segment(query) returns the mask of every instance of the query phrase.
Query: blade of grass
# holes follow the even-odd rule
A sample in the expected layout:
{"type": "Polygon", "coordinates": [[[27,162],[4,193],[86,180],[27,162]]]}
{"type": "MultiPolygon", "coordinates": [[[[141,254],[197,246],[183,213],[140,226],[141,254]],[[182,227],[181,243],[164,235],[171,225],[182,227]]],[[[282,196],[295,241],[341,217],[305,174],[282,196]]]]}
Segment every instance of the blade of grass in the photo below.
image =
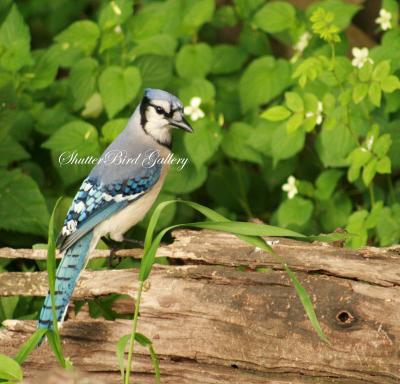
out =
{"type": "Polygon", "coordinates": [[[122,382],[124,382],[125,376],[125,370],[124,361],[125,349],[127,344],[130,339],[131,335],[130,334],[122,336],[119,340],[118,340],[116,353],[120,369],[122,380],[122,382]]]}
{"type": "Polygon", "coordinates": [[[129,380],[131,368],[132,360],[134,349],[134,344],[137,327],[141,297],[143,289],[144,283],[144,279],[143,281],[139,281],[139,285],[136,298],[135,305],[134,318],[133,316],[132,327],[130,337],[130,341],[128,355],[128,360],[125,378],[125,384],[129,384],[129,380]]]}
{"type": "Polygon", "coordinates": [[[160,373],[159,362],[158,357],[153,347],[151,340],[142,334],[140,333],[136,333],[135,336],[135,340],[144,347],[147,347],[149,351],[152,362],[155,372],[156,384],[160,384],[160,373]]]}
{"type": "MultiPolygon", "coordinates": [[[[153,347],[150,339],[140,333],[136,333],[134,336],[135,340],[141,345],[148,348],[152,363],[155,373],[156,380],[156,384],[160,384],[160,374],[159,361],[156,353],[153,347]]],[[[117,357],[123,381],[124,381],[125,375],[124,359],[125,349],[128,341],[129,341],[132,334],[122,336],[118,341],[117,346],[117,357]]]]}
{"type": "Polygon", "coordinates": [[[330,344],[330,342],[325,335],[320,325],[316,315],[310,298],[306,290],[297,278],[294,272],[290,269],[285,262],[284,266],[287,273],[294,286],[302,304],[311,323],[320,338],[328,344],[330,344]]]}
{"type": "Polygon", "coordinates": [[[55,205],[49,222],[48,239],[47,264],[48,280],[49,290],[51,298],[53,329],[48,331],[47,336],[54,353],[60,364],[63,368],[68,369],[72,368],[72,366],[65,358],[62,351],[61,341],[59,333],[57,317],[56,311],[55,296],[56,265],[56,249],[54,227],[54,218],[62,197],[60,197],[57,201],[55,205]]]}
{"type": "Polygon", "coordinates": [[[51,346],[54,352],[62,367],[65,368],[65,360],[62,351],[58,330],[58,325],[56,312],[55,295],[56,266],[56,249],[54,227],[54,221],[55,213],[60,202],[62,198],[59,198],[56,203],[49,221],[48,238],[47,261],[47,266],[48,280],[49,290],[51,297],[52,314],[53,330],[48,332],[48,339],[51,346]]]}
{"type": "Polygon", "coordinates": [[[22,365],[31,352],[35,349],[38,343],[43,337],[47,332],[47,329],[37,329],[30,337],[20,348],[17,354],[14,359],[20,364],[22,365]]]}

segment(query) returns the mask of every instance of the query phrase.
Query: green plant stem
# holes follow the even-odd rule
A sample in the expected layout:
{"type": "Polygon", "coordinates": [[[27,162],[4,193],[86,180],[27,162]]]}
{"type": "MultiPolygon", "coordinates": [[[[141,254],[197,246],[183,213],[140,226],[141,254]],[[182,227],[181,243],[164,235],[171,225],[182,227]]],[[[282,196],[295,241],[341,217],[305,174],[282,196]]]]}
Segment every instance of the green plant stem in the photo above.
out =
{"type": "Polygon", "coordinates": [[[134,348],[135,336],[137,328],[141,298],[142,293],[144,284],[144,281],[140,281],[139,284],[135,305],[135,310],[132,325],[129,348],[128,356],[128,360],[125,377],[125,384],[129,384],[129,380],[131,368],[133,354],[134,348]]]}
{"type": "Polygon", "coordinates": [[[375,204],[375,199],[373,183],[371,182],[369,185],[369,192],[370,196],[371,208],[373,208],[375,204]]]}

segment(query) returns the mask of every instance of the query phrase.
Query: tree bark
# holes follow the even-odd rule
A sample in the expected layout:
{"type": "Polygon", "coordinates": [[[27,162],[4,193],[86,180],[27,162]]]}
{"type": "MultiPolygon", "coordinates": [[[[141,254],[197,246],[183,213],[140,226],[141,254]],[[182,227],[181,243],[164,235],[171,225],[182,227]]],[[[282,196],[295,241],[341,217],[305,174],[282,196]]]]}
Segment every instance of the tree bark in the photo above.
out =
{"type": "MultiPolygon", "coordinates": [[[[160,247],[157,256],[168,257],[174,265],[156,265],[143,295],[138,330],[151,339],[160,359],[162,383],[202,384],[243,383],[251,384],[274,383],[398,383],[400,379],[400,270],[399,247],[383,248],[368,247],[356,251],[318,243],[309,244],[281,238],[273,247],[289,264],[311,296],[317,315],[330,344],[321,341],[313,329],[290,281],[280,265],[271,255],[257,250],[229,234],[204,231],[181,230],[174,233],[175,241],[170,245],[160,247]]],[[[91,319],[84,310],[75,317],[71,314],[61,330],[66,357],[70,356],[76,367],[95,382],[121,383],[115,351],[118,338],[130,332],[130,322],[126,320],[107,321],[91,319]]],[[[123,269],[119,270],[84,271],[74,293],[74,299],[91,299],[113,293],[125,294],[134,297],[137,289],[137,270],[123,269]]],[[[43,296],[47,291],[47,275],[43,272],[0,274],[0,296],[18,295],[43,296]]],[[[47,344],[43,345],[30,356],[23,368],[27,383],[51,383],[48,372],[58,366],[47,344]],[[42,370],[46,370],[46,378],[39,377],[42,370]]],[[[0,334],[0,352],[12,356],[35,328],[34,321],[6,320],[0,334]]],[[[153,383],[152,366],[146,349],[137,346],[134,357],[133,372],[134,383],[153,383]]],[[[0,257],[45,259],[45,250],[16,250],[0,249],[0,257]]],[[[117,310],[126,313],[133,313],[133,300],[118,301],[117,310]]],[[[121,257],[140,257],[141,250],[124,250],[117,253],[121,257]]],[[[90,257],[107,257],[109,252],[96,250],[90,257]]]]}

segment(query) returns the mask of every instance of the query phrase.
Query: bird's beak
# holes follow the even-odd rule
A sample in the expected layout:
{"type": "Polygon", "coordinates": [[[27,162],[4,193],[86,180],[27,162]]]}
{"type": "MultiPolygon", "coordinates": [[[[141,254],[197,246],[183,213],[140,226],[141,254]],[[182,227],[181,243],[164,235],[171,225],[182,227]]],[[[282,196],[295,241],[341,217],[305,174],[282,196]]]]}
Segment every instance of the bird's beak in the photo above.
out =
{"type": "Polygon", "coordinates": [[[187,132],[192,133],[193,131],[193,129],[189,123],[184,117],[185,116],[181,115],[181,119],[182,120],[178,121],[174,119],[170,119],[169,122],[171,126],[181,129],[187,132]]]}

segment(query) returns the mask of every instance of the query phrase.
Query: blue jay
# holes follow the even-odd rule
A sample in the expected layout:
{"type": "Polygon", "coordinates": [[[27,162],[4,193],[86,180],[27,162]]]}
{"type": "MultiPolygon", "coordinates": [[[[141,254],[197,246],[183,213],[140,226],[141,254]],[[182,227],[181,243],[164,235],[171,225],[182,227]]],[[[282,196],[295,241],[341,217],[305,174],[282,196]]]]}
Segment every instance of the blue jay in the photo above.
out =
{"type": "MultiPolygon", "coordinates": [[[[146,162],[146,158],[155,154],[159,158],[165,159],[171,152],[171,128],[178,128],[188,132],[193,131],[189,123],[184,119],[182,102],[170,93],[155,89],[146,89],[143,98],[130,119],[126,127],[102,155],[99,161],[82,184],[74,199],[65,219],[63,227],[57,241],[57,246],[64,255],[56,271],[55,298],[57,321],[62,322],[65,316],[68,305],[80,273],[87,263],[89,252],[94,249],[100,238],[107,235],[113,240],[122,242],[124,233],[143,218],[154,202],[159,193],[168,170],[168,165],[161,161],[146,162]],[[116,161],[122,154],[124,158],[139,160],[126,162],[116,161]]],[[[38,327],[52,329],[51,296],[47,295],[39,316],[38,327]]]]}

